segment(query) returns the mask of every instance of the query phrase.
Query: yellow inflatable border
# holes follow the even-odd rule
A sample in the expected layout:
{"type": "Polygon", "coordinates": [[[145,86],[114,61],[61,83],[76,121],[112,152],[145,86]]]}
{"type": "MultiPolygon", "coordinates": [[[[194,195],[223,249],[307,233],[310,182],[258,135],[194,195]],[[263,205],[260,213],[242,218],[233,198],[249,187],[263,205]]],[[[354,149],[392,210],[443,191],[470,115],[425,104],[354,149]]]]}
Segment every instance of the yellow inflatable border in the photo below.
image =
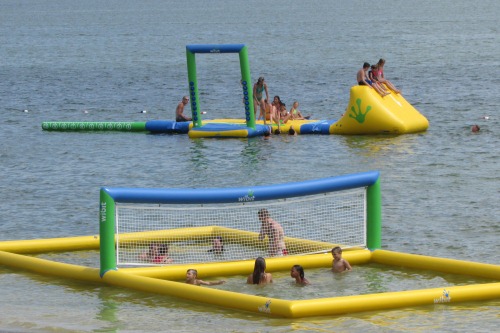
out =
{"type": "MultiPolygon", "coordinates": [[[[97,250],[99,246],[99,236],[76,237],[0,242],[0,264],[9,267],[23,269],[40,274],[130,288],[136,290],[172,296],[222,307],[265,314],[272,316],[292,318],[338,315],[357,312],[376,311],[398,308],[437,304],[490,300],[500,298],[500,265],[496,265],[402,253],[383,250],[345,250],[343,256],[354,265],[375,263],[455,274],[464,274],[499,281],[490,283],[406,291],[304,300],[284,300],[196,286],[169,280],[181,280],[185,278],[186,269],[195,267],[198,271],[200,278],[214,276],[247,275],[253,270],[253,260],[235,262],[180,265],[170,265],[166,267],[131,268],[107,272],[101,279],[99,269],[57,262],[24,255],[18,253],[38,253],[53,251],[97,250]]],[[[294,264],[300,264],[307,268],[330,267],[332,258],[329,252],[309,255],[272,258],[266,259],[268,272],[288,270],[294,264]]]]}

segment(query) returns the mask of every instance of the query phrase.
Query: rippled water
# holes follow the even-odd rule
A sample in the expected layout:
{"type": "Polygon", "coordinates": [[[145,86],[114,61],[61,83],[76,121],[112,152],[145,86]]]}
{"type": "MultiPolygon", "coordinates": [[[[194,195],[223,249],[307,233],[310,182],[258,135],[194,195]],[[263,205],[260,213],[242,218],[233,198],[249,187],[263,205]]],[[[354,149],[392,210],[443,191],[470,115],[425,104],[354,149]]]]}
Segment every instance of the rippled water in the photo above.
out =
{"type": "MultiPolygon", "coordinates": [[[[381,171],[383,199],[383,247],[392,250],[499,264],[499,124],[499,28],[500,4],[496,1],[391,1],[365,2],[297,1],[247,2],[216,0],[205,3],[194,1],[58,1],[8,0],[0,2],[0,106],[3,116],[0,122],[0,240],[25,239],[96,234],[100,186],[148,187],[219,187],[270,184],[373,170],[381,171]],[[154,135],[123,133],[54,133],[41,131],[41,121],[136,121],[173,118],[175,106],[187,91],[185,45],[194,43],[244,43],[248,46],[252,77],[265,76],[271,95],[280,95],[287,104],[299,99],[302,111],[318,119],[337,119],[347,106],[350,85],[355,84],[355,73],[364,61],[374,62],[383,56],[387,61],[385,73],[403,91],[404,97],[430,120],[430,129],[422,134],[399,136],[309,136],[214,140],[193,140],[184,135],[154,135]],[[469,131],[472,124],[479,124],[482,130],[475,135],[469,131]]],[[[495,331],[500,313],[500,301],[433,306],[328,318],[280,319],[216,308],[162,296],[46,277],[0,267],[0,329],[32,331],[216,331],[252,332],[325,331],[495,331]]],[[[238,58],[232,55],[197,57],[202,106],[212,118],[242,115],[238,58]]],[[[359,272],[343,282],[347,291],[367,290],[359,272]]],[[[413,283],[441,282],[442,276],[433,274],[413,283]]],[[[290,288],[286,273],[273,288],[290,288]]],[[[311,277],[323,282],[322,272],[311,271],[311,277]]],[[[382,270],[377,274],[386,279],[389,273],[382,270]]],[[[80,260],[93,262],[92,256],[80,260]]]]}

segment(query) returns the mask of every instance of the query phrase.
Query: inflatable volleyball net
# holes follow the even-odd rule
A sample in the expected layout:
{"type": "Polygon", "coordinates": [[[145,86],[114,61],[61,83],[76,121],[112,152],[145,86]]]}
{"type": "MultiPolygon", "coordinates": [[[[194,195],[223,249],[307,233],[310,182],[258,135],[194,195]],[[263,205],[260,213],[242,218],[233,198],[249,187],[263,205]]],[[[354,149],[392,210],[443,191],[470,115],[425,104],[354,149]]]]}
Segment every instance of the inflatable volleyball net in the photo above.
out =
{"type": "Polygon", "coordinates": [[[332,247],[337,246],[344,248],[380,248],[381,201],[380,196],[379,172],[372,172],[283,184],[234,188],[169,189],[101,188],[100,199],[100,225],[101,273],[122,266],[133,266],[235,261],[282,255],[304,255],[331,251],[332,247]],[[268,230],[261,218],[263,212],[277,223],[268,230]],[[278,252],[273,250],[281,239],[283,244],[278,252]],[[275,233],[277,227],[282,233],[275,233]]]}

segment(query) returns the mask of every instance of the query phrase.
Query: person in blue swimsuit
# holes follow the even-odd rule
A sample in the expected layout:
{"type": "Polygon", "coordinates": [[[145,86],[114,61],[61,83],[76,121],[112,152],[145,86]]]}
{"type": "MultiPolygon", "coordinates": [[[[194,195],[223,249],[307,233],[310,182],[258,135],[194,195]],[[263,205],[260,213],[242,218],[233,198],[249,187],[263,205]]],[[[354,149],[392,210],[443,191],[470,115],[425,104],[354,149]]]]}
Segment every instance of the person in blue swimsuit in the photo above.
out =
{"type": "Polygon", "coordinates": [[[259,77],[257,82],[254,84],[253,89],[254,104],[254,108],[255,116],[257,113],[257,104],[259,107],[260,113],[258,119],[260,119],[262,115],[264,119],[264,124],[266,123],[265,110],[265,105],[264,101],[263,94],[265,91],[266,99],[269,100],[269,96],[267,84],[264,81],[264,77],[259,77]]]}

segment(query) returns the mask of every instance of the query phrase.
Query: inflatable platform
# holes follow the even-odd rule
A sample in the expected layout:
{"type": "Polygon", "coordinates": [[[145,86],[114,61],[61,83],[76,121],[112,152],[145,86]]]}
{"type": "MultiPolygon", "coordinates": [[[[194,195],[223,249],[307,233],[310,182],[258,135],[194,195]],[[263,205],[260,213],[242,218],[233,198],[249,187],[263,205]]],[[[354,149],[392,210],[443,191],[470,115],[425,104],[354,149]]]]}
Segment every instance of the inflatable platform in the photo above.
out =
{"type": "Polygon", "coordinates": [[[288,134],[291,127],[298,134],[336,134],[340,135],[391,134],[397,135],[423,132],[427,130],[430,122],[400,94],[392,93],[382,98],[378,93],[366,86],[352,86],[350,96],[350,100],[342,117],[337,120],[293,120],[281,124],[266,122],[256,121],[255,128],[248,127],[244,119],[204,119],[197,128],[193,122],[178,122],[171,120],[152,120],[144,122],[42,122],[42,129],[47,131],[78,132],[92,131],[97,132],[106,131],[143,132],[157,134],[188,134],[191,138],[208,137],[250,137],[261,136],[268,132],[274,133],[279,128],[282,134],[288,134]]]}
{"type": "Polygon", "coordinates": [[[42,130],[53,131],[122,131],[160,133],[184,133],[193,138],[208,137],[249,137],[262,136],[268,133],[279,133],[288,134],[291,128],[298,134],[333,134],[352,135],[375,134],[405,134],[425,131],[429,125],[428,120],[421,114],[401,95],[393,92],[382,98],[375,90],[367,86],[352,86],[350,93],[350,99],[345,112],[339,120],[294,120],[284,123],[264,123],[255,119],[254,101],[248,57],[247,47],[243,44],[195,44],[186,46],[186,50],[188,69],[188,86],[191,108],[191,122],[180,122],[165,120],[154,120],[146,122],[42,122],[42,130]],[[204,120],[199,97],[195,54],[220,54],[222,53],[238,53],[240,61],[241,81],[244,105],[244,119],[220,119],[204,120]]]}

